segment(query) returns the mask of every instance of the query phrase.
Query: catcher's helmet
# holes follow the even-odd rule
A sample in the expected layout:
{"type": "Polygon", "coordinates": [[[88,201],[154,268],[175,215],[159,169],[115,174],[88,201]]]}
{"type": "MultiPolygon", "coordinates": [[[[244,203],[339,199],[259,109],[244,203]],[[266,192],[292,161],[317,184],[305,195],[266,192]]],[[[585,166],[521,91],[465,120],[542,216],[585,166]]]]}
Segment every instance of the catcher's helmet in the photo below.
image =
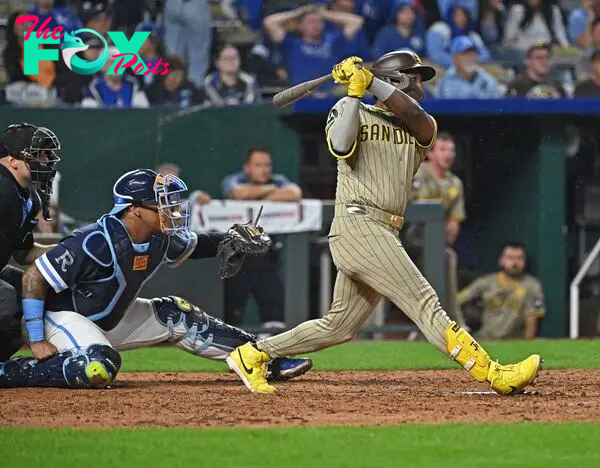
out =
{"type": "Polygon", "coordinates": [[[162,231],[167,234],[174,234],[188,231],[190,214],[187,200],[182,199],[182,195],[186,194],[188,189],[185,183],[177,176],[160,174],[150,169],[138,169],[124,174],[118,179],[113,188],[114,207],[109,214],[114,215],[119,214],[130,206],[140,206],[149,208],[157,211],[160,217],[162,231]]]}
{"type": "Polygon", "coordinates": [[[384,54],[373,63],[371,70],[374,75],[380,78],[387,78],[393,80],[399,78],[398,74],[401,73],[417,72],[421,75],[422,81],[430,81],[436,74],[434,67],[423,65],[419,56],[414,52],[408,49],[401,49],[384,54]]]}

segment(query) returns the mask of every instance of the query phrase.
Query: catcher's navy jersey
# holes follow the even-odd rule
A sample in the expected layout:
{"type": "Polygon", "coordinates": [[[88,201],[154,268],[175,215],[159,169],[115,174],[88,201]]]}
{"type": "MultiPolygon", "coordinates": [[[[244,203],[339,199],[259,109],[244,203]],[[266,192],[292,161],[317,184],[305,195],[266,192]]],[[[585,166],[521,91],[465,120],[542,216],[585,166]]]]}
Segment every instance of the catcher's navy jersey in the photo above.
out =
{"type": "Polygon", "coordinates": [[[56,246],[36,260],[36,265],[52,289],[48,290],[45,309],[49,311],[74,311],[88,318],[105,330],[110,330],[118,323],[143,286],[164,262],[173,267],[184,261],[193,251],[197,243],[197,234],[169,236],[164,234],[153,235],[146,244],[134,244],[121,221],[115,216],[105,215],[97,222],[75,231],[56,246]]]}

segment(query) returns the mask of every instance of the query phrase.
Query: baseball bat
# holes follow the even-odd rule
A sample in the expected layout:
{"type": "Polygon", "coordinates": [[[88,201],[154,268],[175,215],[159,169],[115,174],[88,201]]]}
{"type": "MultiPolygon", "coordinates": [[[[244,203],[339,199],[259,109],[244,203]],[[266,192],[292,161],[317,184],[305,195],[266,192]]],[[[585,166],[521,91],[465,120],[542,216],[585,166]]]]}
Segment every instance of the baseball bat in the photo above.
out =
{"type": "Polygon", "coordinates": [[[273,105],[279,108],[292,104],[300,99],[309,95],[317,88],[328,82],[333,78],[331,72],[330,74],[308,81],[299,84],[280,92],[273,97],[273,105]]]}
{"type": "MultiPolygon", "coordinates": [[[[274,96],[272,101],[274,106],[281,108],[291,104],[311,94],[316,89],[332,79],[332,73],[309,81],[304,82],[282,91],[274,96]]],[[[357,68],[362,68],[362,63],[357,63],[357,68]]]]}

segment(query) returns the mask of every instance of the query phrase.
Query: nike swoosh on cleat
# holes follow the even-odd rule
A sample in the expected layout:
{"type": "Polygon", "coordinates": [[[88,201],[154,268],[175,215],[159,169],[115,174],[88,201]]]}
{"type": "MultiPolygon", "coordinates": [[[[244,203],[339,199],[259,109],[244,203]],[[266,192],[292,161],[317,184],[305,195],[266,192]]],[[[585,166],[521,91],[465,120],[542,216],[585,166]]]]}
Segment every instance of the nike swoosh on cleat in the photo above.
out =
{"type": "Polygon", "coordinates": [[[244,370],[247,374],[251,374],[253,373],[253,369],[251,368],[247,368],[243,360],[240,350],[238,348],[238,353],[240,361],[244,370]]]}

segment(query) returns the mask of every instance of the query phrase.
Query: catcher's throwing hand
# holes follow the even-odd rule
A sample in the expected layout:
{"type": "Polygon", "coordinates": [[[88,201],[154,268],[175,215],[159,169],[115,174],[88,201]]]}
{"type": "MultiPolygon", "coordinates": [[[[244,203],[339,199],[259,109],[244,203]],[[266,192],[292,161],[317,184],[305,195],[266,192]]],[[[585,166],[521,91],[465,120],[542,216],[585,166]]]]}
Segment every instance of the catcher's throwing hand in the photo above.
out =
{"type": "Polygon", "coordinates": [[[373,79],[373,74],[368,70],[362,66],[363,60],[358,56],[351,56],[333,67],[332,74],[335,82],[339,84],[344,84],[348,85],[348,96],[359,98],[363,97],[367,88],[369,87],[373,79]]]}
{"type": "Polygon", "coordinates": [[[242,225],[238,224],[233,225],[228,231],[225,237],[218,246],[217,257],[219,260],[219,277],[222,279],[230,278],[236,275],[242,267],[246,255],[262,255],[267,253],[272,245],[272,241],[268,234],[264,232],[262,227],[250,222],[242,225]]]}

